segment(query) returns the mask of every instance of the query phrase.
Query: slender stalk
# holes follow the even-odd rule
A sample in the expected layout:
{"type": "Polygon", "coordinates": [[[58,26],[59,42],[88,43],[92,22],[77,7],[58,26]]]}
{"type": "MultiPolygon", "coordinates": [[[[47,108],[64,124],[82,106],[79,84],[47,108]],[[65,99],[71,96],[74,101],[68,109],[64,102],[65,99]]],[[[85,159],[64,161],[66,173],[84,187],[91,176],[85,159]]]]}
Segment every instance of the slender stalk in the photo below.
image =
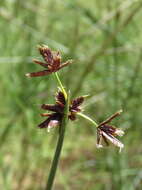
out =
{"type": "Polygon", "coordinates": [[[76,114],[84,118],[89,121],[96,127],[98,127],[98,124],[93,120],[89,117],[84,114],[79,112],[79,113],[76,114]]]}
{"type": "Polygon", "coordinates": [[[65,106],[64,115],[62,122],[60,126],[59,135],[57,144],[54,156],[52,163],[52,164],[49,175],[46,187],[45,186],[45,190],[51,190],[54,182],[54,177],[55,179],[56,172],[58,165],[61,153],[61,152],[63,145],[65,133],[66,125],[68,117],[69,100],[69,97],[67,97],[67,102],[65,106]]]}
{"type": "Polygon", "coordinates": [[[61,81],[57,72],[55,72],[55,76],[57,80],[62,91],[64,94],[66,100],[67,98],[67,94],[64,87],[63,86],[61,81]]]}

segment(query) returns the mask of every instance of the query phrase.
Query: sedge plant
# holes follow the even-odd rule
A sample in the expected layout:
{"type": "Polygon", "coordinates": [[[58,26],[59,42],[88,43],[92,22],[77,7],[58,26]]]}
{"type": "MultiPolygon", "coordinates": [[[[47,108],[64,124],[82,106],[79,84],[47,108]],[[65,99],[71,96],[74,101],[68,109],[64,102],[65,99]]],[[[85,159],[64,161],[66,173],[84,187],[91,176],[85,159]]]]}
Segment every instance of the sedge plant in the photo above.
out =
{"type": "Polygon", "coordinates": [[[47,45],[43,45],[38,47],[39,52],[44,60],[41,61],[34,59],[33,62],[45,68],[44,70],[36,72],[28,73],[25,75],[28,77],[43,77],[47,75],[54,75],[58,83],[58,88],[57,92],[55,96],[55,104],[42,104],[40,109],[47,111],[46,113],[42,113],[41,116],[47,118],[37,126],[41,129],[47,128],[48,133],[53,128],[58,127],[58,139],[56,147],[55,152],[51,166],[47,183],[45,186],[45,190],[51,190],[53,186],[54,181],[63,145],[66,128],[68,124],[68,120],[75,121],[77,118],[79,116],[91,123],[90,124],[96,128],[97,136],[97,141],[96,145],[98,149],[103,147],[103,141],[107,145],[109,145],[109,142],[118,147],[120,151],[124,147],[123,143],[118,140],[115,136],[122,136],[124,133],[124,131],[110,124],[115,117],[119,116],[122,110],[115,113],[104,121],[98,124],[95,120],[84,114],[81,106],[85,100],[86,96],[80,96],[72,100],[70,99],[70,95],[71,91],[67,92],[66,89],[62,83],[58,74],[59,70],[63,68],[72,64],[72,60],[68,60],[62,64],[61,54],[57,51],[52,51],[47,45]]]}

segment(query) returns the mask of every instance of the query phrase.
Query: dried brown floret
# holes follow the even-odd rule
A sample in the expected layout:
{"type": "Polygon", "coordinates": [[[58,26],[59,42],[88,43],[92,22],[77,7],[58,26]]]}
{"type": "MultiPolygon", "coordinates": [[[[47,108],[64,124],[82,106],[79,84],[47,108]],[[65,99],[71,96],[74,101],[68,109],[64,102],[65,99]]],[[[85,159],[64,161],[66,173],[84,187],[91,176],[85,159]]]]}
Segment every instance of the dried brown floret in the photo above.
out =
{"type": "Polygon", "coordinates": [[[33,62],[47,69],[44,69],[46,70],[36,72],[28,73],[25,75],[28,77],[36,77],[48,75],[54,72],[56,72],[62,68],[68,65],[73,62],[70,60],[69,60],[64,63],[62,63],[60,53],[58,52],[53,51],[49,48],[47,47],[49,46],[42,45],[44,46],[39,46],[39,51],[42,56],[44,60],[44,62],[34,59],[33,62]]]}
{"type": "Polygon", "coordinates": [[[84,99],[84,97],[82,96],[80,97],[79,97],[73,100],[71,105],[70,108],[72,111],[76,112],[80,111],[80,107],[79,106],[83,103],[84,99]]]}
{"type": "Polygon", "coordinates": [[[120,152],[121,150],[124,146],[117,138],[114,137],[117,136],[122,136],[124,135],[124,131],[120,129],[108,124],[109,123],[117,116],[121,114],[120,113],[123,111],[119,111],[114,114],[109,118],[100,124],[99,125],[97,129],[97,147],[99,148],[103,147],[102,144],[102,140],[108,145],[109,145],[109,141],[110,142],[116,146],[120,148],[120,152]]]}
{"type": "MultiPolygon", "coordinates": [[[[58,92],[55,97],[56,102],[54,103],[56,104],[43,104],[42,103],[41,108],[45,110],[51,111],[54,113],[44,113],[40,115],[43,116],[48,117],[45,121],[38,125],[39,128],[46,128],[50,129],[50,128],[58,126],[61,122],[63,118],[64,114],[64,110],[66,102],[64,95],[61,91],[58,91],[58,92]]],[[[80,105],[83,103],[84,99],[84,97],[80,97],[71,101],[71,104],[69,106],[69,113],[68,118],[71,120],[75,120],[76,118],[76,113],[80,111],[81,111],[80,105]]]]}

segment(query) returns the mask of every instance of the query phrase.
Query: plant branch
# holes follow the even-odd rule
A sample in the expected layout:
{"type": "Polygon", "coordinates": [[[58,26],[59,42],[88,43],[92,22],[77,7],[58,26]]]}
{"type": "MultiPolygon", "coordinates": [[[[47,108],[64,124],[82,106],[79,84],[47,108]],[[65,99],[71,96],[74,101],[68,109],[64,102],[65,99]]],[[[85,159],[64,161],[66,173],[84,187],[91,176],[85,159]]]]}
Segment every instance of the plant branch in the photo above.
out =
{"type": "Polygon", "coordinates": [[[84,118],[89,121],[96,127],[98,127],[98,124],[93,120],[89,117],[82,113],[79,112],[76,114],[84,118]]]}
{"type": "Polygon", "coordinates": [[[66,100],[67,98],[67,94],[63,85],[62,84],[62,83],[57,72],[55,72],[55,76],[62,91],[65,97],[66,100]]]}

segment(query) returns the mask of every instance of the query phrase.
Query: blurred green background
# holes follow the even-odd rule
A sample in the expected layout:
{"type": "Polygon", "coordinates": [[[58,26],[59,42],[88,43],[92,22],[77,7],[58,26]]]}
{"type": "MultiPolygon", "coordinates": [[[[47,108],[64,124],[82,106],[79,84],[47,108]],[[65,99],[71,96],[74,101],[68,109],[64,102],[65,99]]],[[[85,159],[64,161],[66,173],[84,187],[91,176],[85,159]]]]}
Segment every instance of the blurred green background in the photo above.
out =
{"type": "Polygon", "coordinates": [[[115,0],[111,1],[105,0],[40,0],[42,1],[34,0],[0,0],[0,127],[0,189],[5,190],[39,190],[44,189],[46,182],[57,139],[57,129],[53,130],[50,134],[43,130],[39,130],[36,125],[42,121],[41,114],[40,104],[45,103],[51,103],[54,101],[53,97],[57,89],[57,84],[55,78],[51,76],[29,79],[24,76],[26,72],[31,72],[43,69],[32,63],[32,58],[39,58],[39,54],[36,47],[39,44],[46,44],[52,49],[61,51],[64,60],[69,59],[73,59],[75,63],[68,67],[63,69],[59,74],[64,84],[74,97],[89,94],[90,96],[84,104],[84,113],[99,122],[105,119],[116,111],[122,108],[124,111],[122,115],[112,123],[125,130],[125,135],[121,140],[126,146],[120,155],[117,148],[112,146],[102,149],[96,149],[96,141],[95,128],[81,118],[74,122],[70,122],[67,127],[66,136],[61,159],[53,189],[58,190],[142,190],[142,148],[141,144],[142,140],[142,125],[141,127],[142,100],[141,96],[142,90],[142,29],[141,21],[142,19],[142,0],[115,0]]]}

